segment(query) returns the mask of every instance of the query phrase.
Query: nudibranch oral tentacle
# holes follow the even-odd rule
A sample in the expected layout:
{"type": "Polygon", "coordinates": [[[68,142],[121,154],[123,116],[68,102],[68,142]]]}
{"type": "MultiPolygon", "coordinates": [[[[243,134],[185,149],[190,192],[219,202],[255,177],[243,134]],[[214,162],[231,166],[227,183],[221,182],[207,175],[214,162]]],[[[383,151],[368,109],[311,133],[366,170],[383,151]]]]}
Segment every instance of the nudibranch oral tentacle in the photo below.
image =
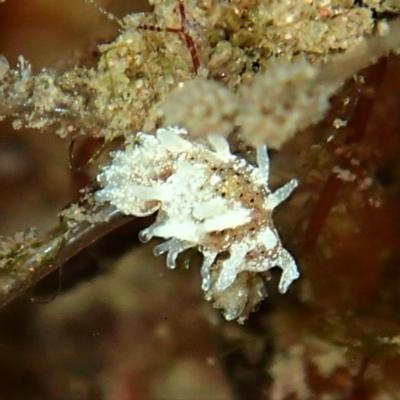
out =
{"type": "Polygon", "coordinates": [[[167,240],[154,248],[155,255],[167,254],[167,266],[175,269],[177,257],[182,252],[195,246],[204,256],[201,268],[202,286],[206,299],[213,301],[216,307],[221,308],[227,320],[237,319],[241,323],[252,310],[266,295],[263,273],[276,266],[282,269],[279,289],[283,294],[299,275],[295,261],[288,251],[284,249],[272,221],[272,210],[288,198],[298,183],[295,178],[274,192],[268,187],[269,171],[269,159],[266,146],[260,146],[256,151],[257,166],[253,166],[245,160],[231,153],[228,141],[222,136],[212,135],[203,142],[187,140],[185,129],[171,127],[159,129],[154,135],[143,133],[137,134],[135,143],[122,150],[112,153],[113,161],[97,176],[102,188],[94,195],[98,202],[108,201],[125,214],[140,216],[147,215],[158,211],[156,221],[140,233],[140,241],[147,242],[156,236],[167,240]]]}

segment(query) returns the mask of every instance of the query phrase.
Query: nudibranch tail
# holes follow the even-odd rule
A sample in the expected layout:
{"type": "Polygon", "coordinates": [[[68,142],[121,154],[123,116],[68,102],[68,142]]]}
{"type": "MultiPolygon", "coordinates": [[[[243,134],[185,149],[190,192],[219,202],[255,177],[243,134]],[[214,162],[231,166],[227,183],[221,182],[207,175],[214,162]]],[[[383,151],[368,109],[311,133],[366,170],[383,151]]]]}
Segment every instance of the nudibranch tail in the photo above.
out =
{"type": "Polygon", "coordinates": [[[125,214],[140,216],[158,212],[156,221],[140,233],[140,240],[147,243],[155,236],[166,240],[153,250],[156,255],[167,253],[167,267],[175,268],[178,255],[187,249],[196,247],[204,256],[201,268],[202,286],[206,299],[212,301],[216,307],[221,309],[226,319],[236,319],[241,323],[266,295],[264,274],[275,266],[280,267],[282,271],[279,287],[280,292],[285,293],[290,285],[299,275],[295,261],[288,251],[284,249],[272,221],[272,210],[287,199],[298,184],[295,178],[274,192],[268,186],[270,164],[266,146],[257,147],[257,166],[252,165],[244,159],[232,154],[227,140],[223,136],[212,135],[205,141],[191,141],[183,129],[175,127],[159,128],[155,135],[137,133],[135,145],[129,145],[125,150],[113,153],[113,162],[98,175],[98,180],[102,187],[94,196],[98,202],[108,201],[125,214]]]}

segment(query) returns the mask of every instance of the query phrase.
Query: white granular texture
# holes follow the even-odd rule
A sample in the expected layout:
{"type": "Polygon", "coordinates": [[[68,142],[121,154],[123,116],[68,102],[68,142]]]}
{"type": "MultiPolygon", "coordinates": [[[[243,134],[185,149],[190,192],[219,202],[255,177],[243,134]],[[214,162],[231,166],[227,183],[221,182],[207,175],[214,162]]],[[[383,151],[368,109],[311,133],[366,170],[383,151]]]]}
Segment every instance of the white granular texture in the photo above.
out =
{"type": "Polygon", "coordinates": [[[161,112],[165,119],[165,125],[174,125],[185,126],[193,137],[204,137],[211,134],[216,134],[228,136],[234,128],[234,119],[237,113],[237,105],[236,96],[227,88],[218,82],[197,77],[193,80],[182,83],[169,94],[168,98],[161,107],[161,112]]]}
{"type": "Polygon", "coordinates": [[[240,101],[240,111],[236,120],[237,125],[241,126],[244,139],[254,145],[266,142],[270,148],[278,149],[298,131],[317,122],[322,118],[329,107],[329,98],[337,88],[336,84],[318,82],[319,69],[304,61],[291,64],[287,64],[276,62],[267,73],[256,76],[251,85],[244,85],[239,89],[240,101]]]}
{"type": "Polygon", "coordinates": [[[268,186],[269,162],[266,146],[257,148],[257,167],[250,164],[245,160],[231,154],[228,142],[221,136],[209,136],[205,142],[192,142],[185,139],[186,131],[178,128],[158,129],[156,136],[138,132],[137,142],[124,150],[113,153],[113,162],[97,176],[102,188],[95,195],[97,202],[109,202],[125,214],[140,216],[146,216],[158,211],[156,221],[140,233],[141,240],[146,242],[155,237],[165,238],[165,242],[155,247],[154,252],[157,256],[167,252],[167,266],[175,269],[177,256],[184,250],[197,247],[204,257],[201,269],[202,285],[207,300],[213,301],[215,307],[222,309],[226,319],[242,322],[259,302],[266,296],[263,273],[278,265],[283,270],[278,289],[285,293],[289,286],[299,275],[294,259],[282,245],[272,220],[272,210],[287,198],[297,185],[297,180],[292,180],[272,194],[268,186]]]}

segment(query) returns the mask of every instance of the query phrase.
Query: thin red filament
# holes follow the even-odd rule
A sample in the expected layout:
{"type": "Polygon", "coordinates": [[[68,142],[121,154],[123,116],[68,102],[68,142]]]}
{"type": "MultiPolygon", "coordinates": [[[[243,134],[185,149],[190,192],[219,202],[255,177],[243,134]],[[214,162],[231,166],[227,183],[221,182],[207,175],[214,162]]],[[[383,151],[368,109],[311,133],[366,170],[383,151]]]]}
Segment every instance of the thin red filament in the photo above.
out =
{"type": "Polygon", "coordinates": [[[195,42],[193,38],[189,32],[187,26],[187,21],[185,9],[183,1],[179,1],[178,10],[180,15],[181,21],[181,28],[171,28],[169,27],[165,28],[161,28],[156,26],[150,25],[139,25],[138,28],[140,29],[158,32],[166,31],[172,33],[182,34],[191,57],[194,71],[196,75],[200,66],[200,61],[198,55],[197,48],[195,42]]]}

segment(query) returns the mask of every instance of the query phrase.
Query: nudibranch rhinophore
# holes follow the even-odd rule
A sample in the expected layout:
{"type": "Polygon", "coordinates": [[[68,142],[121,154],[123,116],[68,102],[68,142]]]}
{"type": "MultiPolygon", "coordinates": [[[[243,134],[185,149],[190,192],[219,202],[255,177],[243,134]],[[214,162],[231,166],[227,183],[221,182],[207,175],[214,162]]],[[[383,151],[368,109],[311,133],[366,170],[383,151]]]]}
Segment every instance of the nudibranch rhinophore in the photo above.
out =
{"type": "Polygon", "coordinates": [[[265,272],[276,266],[283,269],[279,284],[279,292],[285,293],[292,281],[299,277],[296,262],[288,251],[284,249],[272,221],[272,211],[290,195],[299,182],[295,178],[274,192],[268,188],[269,160],[266,146],[257,147],[257,166],[251,165],[244,159],[232,154],[227,140],[223,136],[211,135],[204,142],[187,140],[185,129],[171,127],[158,129],[155,135],[138,133],[133,144],[128,145],[126,149],[112,153],[112,163],[104,168],[97,178],[102,188],[94,194],[97,202],[109,202],[124,214],[142,217],[158,212],[155,222],[140,233],[140,238],[144,243],[156,236],[167,240],[154,248],[155,255],[167,254],[167,267],[175,268],[178,255],[185,250],[195,247],[204,255],[201,270],[202,286],[206,299],[213,302],[214,306],[221,309],[226,319],[243,322],[254,308],[266,295],[265,282],[265,272]]]}

